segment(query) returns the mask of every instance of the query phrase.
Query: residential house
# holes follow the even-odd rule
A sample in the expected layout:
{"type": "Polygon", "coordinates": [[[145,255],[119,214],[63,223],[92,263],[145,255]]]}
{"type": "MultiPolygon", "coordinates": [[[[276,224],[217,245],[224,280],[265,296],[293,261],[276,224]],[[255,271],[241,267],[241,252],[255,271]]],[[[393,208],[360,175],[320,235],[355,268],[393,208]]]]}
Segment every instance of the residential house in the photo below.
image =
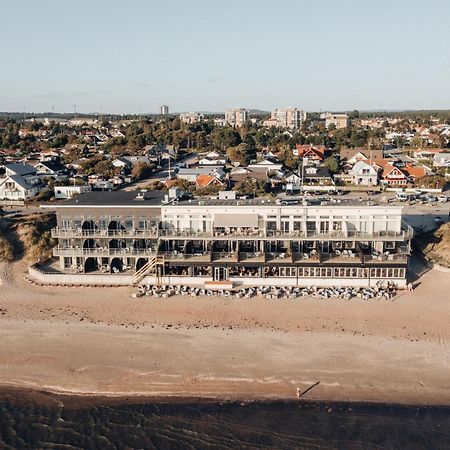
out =
{"type": "Polygon", "coordinates": [[[0,180],[0,199],[7,200],[26,200],[35,196],[44,188],[36,169],[29,164],[21,163],[14,163],[5,166],[5,174],[0,180]]]}
{"type": "Polygon", "coordinates": [[[326,147],[322,145],[317,145],[317,146],[310,144],[303,145],[297,144],[293,152],[294,155],[303,159],[303,165],[320,165],[324,161],[324,157],[326,149],[326,147]]]}
{"type": "Polygon", "coordinates": [[[373,161],[379,159],[383,159],[384,154],[382,149],[369,149],[366,147],[358,147],[352,148],[342,147],[340,150],[340,158],[341,162],[345,165],[352,166],[361,160],[366,161],[373,161]]]}
{"type": "Polygon", "coordinates": [[[191,182],[196,182],[198,175],[213,175],[220,179],[223,179],[225,174],[222,166],[218,166],[216,167],[207,167],[185,168],[180,168],[177,173],[177,178],[185,180],[191,182]]]}
{"type": "Polygon", "coordinates": [[[402,171],[407,175],[409,183],[414,183],[415,181],[428,175],[432,175],[433,173],[432,171],[428,170],[425,166],[421,165],[414,165],[410,163],[407,163],[402,169],[402,171]]]}
{"type": "Polygon", "coordinates": [[[218,152],[214,151],[211,151],[204,156],[200,158],[198,164],[201,165],[225,165],[227,161],[226,157],[222,154],[218,152]]]}
{"type": "Polygon", "coordinates": [[[54,189],[56,199],[69,199],[81,194],[92,190],[92,187],[88,185],[83,185],[79,186],[75,185],[69,186],[55,186],[54,189]]]}
{"type": "Polygon", "coordinates": [[[275,158],[271,157],[265,157],[264,159],[257,163],[250,164],[249,163],[248,168],[253,170],[254,169],[258,170],[259,169],[264,169],[268,172],[276,172],[280,173],[282,172],[283,164],[275,158]]]}
{"type": "Polygon", "coordinates": [[[357,185],[368,186],[378,185],[378,170],[364,160],[360,160],[355,164],[349,172],[352,176],[353,184],[357,185]]]}
{"type": "Polygon", "coordinates": [[[381,178],[381,182],[385,185],[392,187],[403,187],[407,185],[408,181],[408,177],[405,172],[403,172],[400,168],[393,165],[390,163],[384,166],[382,171],[381,178]]]}
{"type": "Polygon", "coordinates": [[[123,157],[118,157],[112,161],[112,166],[113,164],[114,168],[121,170],[119,171],[131,169],[132,165],[130,161],[129,161],[123,157]]]}
{"type": "Polygon", "coordinates": [[[413,154],[414,158],[419,159],[432,159],[436,155],[443,152],[445,150],[441,148],[422,148],[414,150],[413,154]]]}
{"type": "Polygon", "coordinates": [[[51,177],[55,179],[62,179],[67,178],[68,174],[68,170],[66,166],[61,163],[58,159],[51,160],[44,160],[39,162],[34,166],[37,171],[39,176],[43,177],[44,176],[51,177]]]}
{"type": "Polygon", "coordinates": [[[433,162],[434,167],[450,167],[450,153],[439,153],[434,155],[433,162]]]}
{"type": "Polygon", "coordinates": [[[253,168],[253,169],[246,167],[235,167],[229,174],[229,182],[234,185],[244,180],[268,182],[270,178],[268,171],[264,168],[253,168]]]}
{"type": "Polygon", "coordinates": [[[197,176],[196,181],[196,187],[198,188],[213,187],[221,187],[225,186],[225,183],[219,178],[215,175],[211,174],[202,174],[197,176]]]}

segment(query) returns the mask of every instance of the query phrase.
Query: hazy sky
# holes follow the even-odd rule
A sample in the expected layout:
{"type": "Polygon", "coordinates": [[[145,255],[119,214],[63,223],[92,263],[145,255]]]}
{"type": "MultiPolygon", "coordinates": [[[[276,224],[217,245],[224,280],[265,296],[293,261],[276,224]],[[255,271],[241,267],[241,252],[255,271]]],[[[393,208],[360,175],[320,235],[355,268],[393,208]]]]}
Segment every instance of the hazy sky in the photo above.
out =
{"type": "Polygon", "coordinates": [[[309,110],[392,109],[450,108],[450,0],[378,0],[374,1],[360,0],[127,0],[0,0],[0,111],[52,111],[72,111],[75,103],[79,112],[122,112],[133,113],[156,112],[161,104],[168,104],[171,111],[201,110],[218,111],[237,106],[270,110],[275,107],[296,106],[309,110]]]}

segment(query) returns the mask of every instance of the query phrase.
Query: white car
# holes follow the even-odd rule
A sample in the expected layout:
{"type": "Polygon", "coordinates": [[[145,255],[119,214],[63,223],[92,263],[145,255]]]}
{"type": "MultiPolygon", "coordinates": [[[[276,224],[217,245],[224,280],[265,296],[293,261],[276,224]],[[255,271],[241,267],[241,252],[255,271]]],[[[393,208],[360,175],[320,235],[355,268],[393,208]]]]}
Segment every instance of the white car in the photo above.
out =
{"type": "Polygon", "coordinates": [[[438,196],[438,201],[444,203],[448,201],[448,199],[446,195],[442,194],[438,196]]]}

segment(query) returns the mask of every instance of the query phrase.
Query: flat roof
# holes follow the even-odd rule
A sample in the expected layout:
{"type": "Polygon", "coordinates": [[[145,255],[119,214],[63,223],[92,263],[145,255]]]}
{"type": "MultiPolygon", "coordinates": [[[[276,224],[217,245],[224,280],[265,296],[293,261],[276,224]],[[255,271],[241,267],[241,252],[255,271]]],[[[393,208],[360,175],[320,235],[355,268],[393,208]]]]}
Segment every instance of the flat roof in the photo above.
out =
{"type": "Polygon", "coordinates": [[[161,205],[165,195],[168,194],[166,192],[154,190],[145,192],[139,191],[126,191],[119,190],[115,191],[90,191],[67,200],[52,204],[51,207],[72,206],[128,206],[132,207],[136,205],[156,206],[161,205]]]}
{"type": "MultiPolygon", "coordinates": [[[[92,191],[84,193],[70,199],[53,203],[50,205],[43,205],[44,208],[89,207],[100,207],[104,206],[113,207],[137,207],[160,206],[168,207],[175,206],[240,206],[291,207],[303,208],[302,200],[294,197],[284,198],[282,200],[287,202],[287,204],[278,204],[275,198],[257,198],[223,199],[204,197],[199,197],[166,203],[164,200],[168,193],[165,191],[119,191],[92,191]]],[[[330,201],[319,197],[308,198],[308,206],[313,207],[361,207],[401,208],[401,206],[376,202],[360,201],[357,199],[345,199],[333,197],[330,201]]]]}

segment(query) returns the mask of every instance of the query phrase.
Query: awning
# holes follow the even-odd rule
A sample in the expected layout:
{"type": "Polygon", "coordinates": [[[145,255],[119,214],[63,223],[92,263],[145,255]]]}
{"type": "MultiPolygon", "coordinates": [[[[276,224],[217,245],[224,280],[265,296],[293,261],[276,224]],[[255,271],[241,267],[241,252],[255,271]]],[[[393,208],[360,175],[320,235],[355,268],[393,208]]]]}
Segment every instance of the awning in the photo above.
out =
{"type": "Polygon", "coordinates": [[[233,214],[214,214],[214,227],[258,227],[258,214],[233,214]]]}

